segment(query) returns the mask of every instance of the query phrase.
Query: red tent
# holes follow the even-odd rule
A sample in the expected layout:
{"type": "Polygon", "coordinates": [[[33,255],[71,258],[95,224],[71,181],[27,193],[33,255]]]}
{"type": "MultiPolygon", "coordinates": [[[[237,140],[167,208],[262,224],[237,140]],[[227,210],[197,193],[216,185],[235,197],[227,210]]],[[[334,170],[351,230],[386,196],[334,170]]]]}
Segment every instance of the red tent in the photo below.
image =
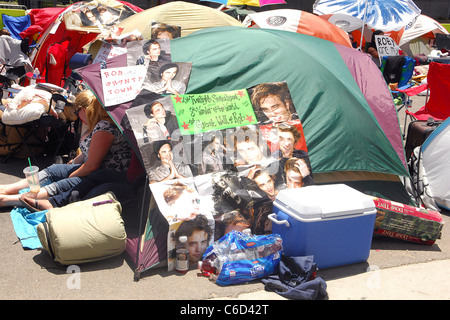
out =
{"type": "MultiPolygon", "coordinates": [[[[76,17],[78,8],[90,2],[78,2],[65,8],[57,8],[35,9],[31,10],[32,20],[32,24],[42,26],[43,30],[39,37],[35,51],[31,55],[33,68],[38,68],[41,74],[42,80],[60,86],[64,85],[65,77],[69,76],[71,72],[68,63],[73,55],[83,51],[82,47],[95,39],[101,31],[98,27],[87,27],[76,25],[77,21],[76,17]],[[49,51],[51,51],[53,58],[50,58],[49,51]]],[[[106,5],[114,5],[114,8],[122,8],[126,6],[135,12],[139,12],[143,10],[136,6],[124,1],[105,0],[106,5]]],[[[99,3],[104,2],[100,0],[99,3]]]]}

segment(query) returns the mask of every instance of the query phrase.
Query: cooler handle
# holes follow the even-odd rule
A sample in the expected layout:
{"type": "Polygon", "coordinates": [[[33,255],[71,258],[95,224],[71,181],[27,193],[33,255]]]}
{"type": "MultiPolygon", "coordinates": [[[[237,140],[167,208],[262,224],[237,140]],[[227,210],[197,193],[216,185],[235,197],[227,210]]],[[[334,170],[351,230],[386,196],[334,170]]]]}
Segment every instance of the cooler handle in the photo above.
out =
{"type": "Polygon", "coordinates": [[[270,220],[274,223],[279,224],[279,225],[284,224],[288,227],[290,227],[290,225],[288,221],[286,220],[282,220],[280,221],[276,219],[276,214],[274,213],[268,215],[268,219],[270,220]]]}

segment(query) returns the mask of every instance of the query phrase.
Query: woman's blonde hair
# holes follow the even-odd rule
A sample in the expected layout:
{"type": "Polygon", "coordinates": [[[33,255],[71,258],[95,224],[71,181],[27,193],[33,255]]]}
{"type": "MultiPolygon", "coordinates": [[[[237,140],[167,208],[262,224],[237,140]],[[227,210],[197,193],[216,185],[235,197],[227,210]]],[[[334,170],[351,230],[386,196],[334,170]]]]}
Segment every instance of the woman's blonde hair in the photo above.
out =
{"type": "Polygon", "coordinates": [[[74,105],[77,109],[81,107],[85,109],[89,132],[92,132],[96,124],[101,120],[106,120],[112,122],[112,120],[106,111],[98,100],[92,92],[88,90],[79,93],[76,97],[74,105]]]}

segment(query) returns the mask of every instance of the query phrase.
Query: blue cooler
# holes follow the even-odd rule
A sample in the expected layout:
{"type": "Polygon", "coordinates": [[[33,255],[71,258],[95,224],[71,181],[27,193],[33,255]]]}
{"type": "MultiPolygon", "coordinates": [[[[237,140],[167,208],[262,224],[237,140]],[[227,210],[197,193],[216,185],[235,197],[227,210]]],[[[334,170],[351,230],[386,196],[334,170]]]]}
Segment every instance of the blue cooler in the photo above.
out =
{"type": "Polygon", "coordinates": [[[333,185],[325,185],[309,186],[301,188],[280,190],[273,204],[273,213],[268,217],[272,222],[272,232],[280,235],[283,241],[283,249],[285,254],[289,256],[301,256],[314,255],[314,261],[320,269],[366,261],[369,257],[376,214],[376,207],[371,197],[343,184],[335,184],[333,185]]]}

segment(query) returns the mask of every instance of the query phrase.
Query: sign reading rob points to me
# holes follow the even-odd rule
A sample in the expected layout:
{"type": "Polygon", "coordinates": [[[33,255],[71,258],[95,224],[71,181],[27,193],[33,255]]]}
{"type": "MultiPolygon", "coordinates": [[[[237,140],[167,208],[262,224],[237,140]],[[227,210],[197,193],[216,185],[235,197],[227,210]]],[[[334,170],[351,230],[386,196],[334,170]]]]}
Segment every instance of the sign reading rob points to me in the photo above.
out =
{"type": "Polygon", "coordinates": [[[376,46],[380,60],[380,63],[383,56],[395,56],[399,54],[399,47],[395,42],[393,39],[388,36],[382,35],[375,35],[376,46]]]}
{"type": "Polygon", "coordinates": [[[258,123],[246,89],[241,90],[215,93],[201,94],[189,94],[172,96],[172,100],[180,129],[182,135],[186,135],[241,126],[258,123]]]}

